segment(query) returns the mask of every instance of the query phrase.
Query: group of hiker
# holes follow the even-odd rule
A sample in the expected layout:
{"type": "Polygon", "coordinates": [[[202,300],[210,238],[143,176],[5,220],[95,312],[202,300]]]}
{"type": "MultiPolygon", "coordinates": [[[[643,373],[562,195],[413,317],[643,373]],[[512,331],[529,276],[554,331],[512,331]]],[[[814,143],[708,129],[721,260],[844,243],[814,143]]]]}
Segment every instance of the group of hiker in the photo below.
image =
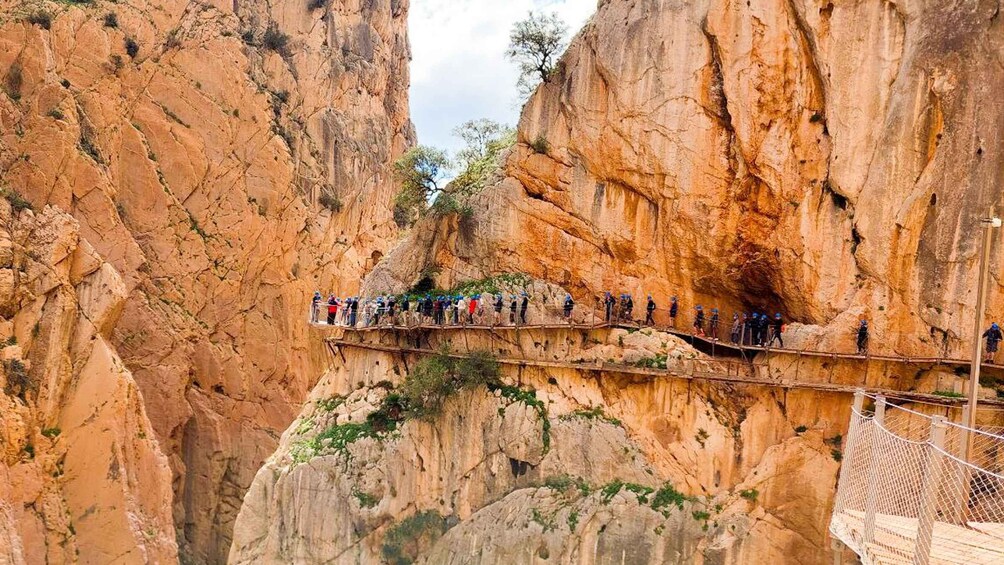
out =
{"type": "MultiPolygon", "coordinates": [[[[777,312],[771,320],[766,314],[756,312],[748,313],[733,312],[731,322],[730,341],[734,344],[767,347],[777,343],[780,347],[784,346],[782,334],[784,329],[783,316],[777,312]]],[[[633,322],[634,301],[630,294],[622,294],[616,299],[611,292],[606,292],[603,301],[605,319],[607,323],[633,322]]],[[[692,329],[694,335],[718,341],[721,323],[719,308],[712,308],[707,312],[702,305],[695,305],[692,329]]],[[[654,317],[659,308],[652,295],[647,295],[643,325],[656,326],[654,317]]],[[[672,296],[668,310],[670,328],[677,328],[677,321],[680,311],[680,306],[677,296],[672,296]]]]}
{"type": "MultiPolygon", "coordinates": [[[[351,327],[392,326],[411,326],[427,324],[442,325],[526,325],[530,297],[526,291],[516,294],[436,295],[427,294],[420,297],[406,294],[400,295],[385,295],[374,298],[349,297],[341,298],[331,295],[325,300],[319,291],[315,291],[312,301],[311,323],[319,323],[326,312],[325,324],[351,327]]],[[[575,303],[570,294],[566,295],[562,307],[564,317],[570,322],[575,303]]]]}
{"type": "MultiPolygon", "coordinates": [[[[532,298],[524,291],[517,294],[497,293],[464,295],[385,295],[372,298],[353,297],[339,298],[332,294],[326,299],[316,291],[312,300],[311,322],[345,326],[350,327],[440,325],[527,325],[527,311],[532,298]]],[[[762,312],[732,312],[728,338],[734,345],[762,347],[784,346],[783,335],[786,327],[781,313],[775,313],[772,318],[762,312]]],[[[633,296],[624,292],[617,297],[607,291],[601,301],[605,322],[609,324],[635,324],[633,296]]],[[[701,304],[693,308],[692,334],[718,342],[722,323],[719,308],[705,309],[701,304]]],[[[984,362],[993,362],[1004,334],[996,322],[983,333],[986,344],[984,362]]],[[[867,354],[869,339],[869,328],[867,319],[861,319],[856,332],[857,354],[867,354]]],[[[643,326],[656,326],[655,315],[660,310],[652,295],[647,295],[643,326]]],[[[669,327],[676,329],[681,307],[677,297],[672,296],[668,307],[669,327]]],[[[569,293],[561,303],[562,317],[571,324],[576,303],[569,293]]]]}

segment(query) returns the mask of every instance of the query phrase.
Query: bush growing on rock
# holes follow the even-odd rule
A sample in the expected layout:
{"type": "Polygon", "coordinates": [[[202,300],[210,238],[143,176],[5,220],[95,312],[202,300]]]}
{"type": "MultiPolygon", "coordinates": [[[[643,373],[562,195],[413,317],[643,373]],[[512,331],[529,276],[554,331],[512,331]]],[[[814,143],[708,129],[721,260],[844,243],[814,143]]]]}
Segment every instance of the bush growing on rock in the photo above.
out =
{"type": "Polygon", "coordinates": [[[37,25],[43,29],[47,30],[51,29],[52,18],[50,14],[44,10],[40,10],[33,13],[26,18],[28,22],[33,25],[37,25]]]}
{"type": "Polygon", "coordinates": [[[13,189],[5,188],[0,188],[0,194],[9,204],[14,212],[18,213],[24,210],[34,210],[31,202],[24,198],[20,193],[13,189]]]}
{"type": "Polygon", "coordinates": [[[335,213],[342,211],[343,204],[336,194],[326,188],[321,193],[318,199],[319,204],[323,207],[335,213]]]}
{"type": "Polygon", "coordinates": [[[104,15],[103,22],[104,27],[113,28],[118,28],[118,23],[117,14],[113,12],[110,12],[104,15]]]}
{"type": "Polygon", "coordinates": [[[401,397],[409,415],[421,419],[429,419],[439,414],[446,399],[460,390],[469,390],[483,385],[496,386],[500,383],[500,375],[498,363],[489,352],[474,352],[468,358],[457,359],[449,356],[448,351],[442,351],[436,355],[425,358],[418,362],[406,378],[401,388],[401,397]]]}
{"type": "Polygon", "coordinates": [[[276,23],[273,22],[269,24],[263,37],[262,44],[265,48],[283,55],[287,55],[287,49],[289,40],[289,36],[279,30],[276,23]]]}
{"type": "Polygon", "coordinates": [[[5,394],[12,396],[15,395],[23,400],[27,400],[27,393],[37,393],[37,383],[31,380],[26,368],[20,360],[16,359],[11,359],[2,363],[6,378],[5,394]]]}
{"type": "Polygon", "coordinates": [[[135,58],[138,54],[139,50],[139,46],[137,42],[131,37],[127,37],[125,40],[125,46],[126,52],[131,58],[135,58]]]}
{"type": "Polygon", "coordinates": [[[384,558],[390,565],[409,565],[433,544],[447,530],[447,520],[435,510],[428,510],[416,514],[402,521],[390,529],[385,537],[381,550],[384,558]]]}

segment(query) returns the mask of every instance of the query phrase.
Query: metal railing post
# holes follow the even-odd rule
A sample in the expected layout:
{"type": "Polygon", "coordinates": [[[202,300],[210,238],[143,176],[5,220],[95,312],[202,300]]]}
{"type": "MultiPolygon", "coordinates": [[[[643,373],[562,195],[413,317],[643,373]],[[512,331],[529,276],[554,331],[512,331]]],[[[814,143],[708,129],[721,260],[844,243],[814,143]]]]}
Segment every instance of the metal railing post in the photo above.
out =
{"type": "MultiPolygon", "coordinates": [[[[866,545],[874,540],[875,516],[877,510],[880,487],[880,466],[879,462],[883,457],[883,452],[878,439],[883,436],[881,430],[873,429],[871,441],[871,459],[869,471],[868,486],[863,532],[864,541],[866,545]]],[[[878,395],[875,402],[875,412],[873,418],[873,428],[884,428],[884,420],[886,404],[885,396],[878,395]]]]}
{"type": "Polygon", "coordinates": [[[918,519],[918,530],[914,548],[913,561],[914,565],[929,565],[931,558],[932,539],[937,509],[937,493],[943,470],[943,458],[942,449],[944,445],[946,430],[945,419],[941,416],[932,416],[927,463],[921,490],[921,501],[918,519]]]}

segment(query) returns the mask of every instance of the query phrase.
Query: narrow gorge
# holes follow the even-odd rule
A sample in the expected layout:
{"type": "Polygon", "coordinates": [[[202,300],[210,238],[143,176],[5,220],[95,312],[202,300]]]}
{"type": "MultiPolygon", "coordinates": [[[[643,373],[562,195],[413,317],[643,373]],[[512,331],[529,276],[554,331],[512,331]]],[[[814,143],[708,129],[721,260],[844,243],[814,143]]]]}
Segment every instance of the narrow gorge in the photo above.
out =
{"type": "MultiPolygon", "coordinates": [[[[72,0],[0,0],[0,494],[0,565],[83,563],[419,563],[718,564],[854,562],[827,532],[848,434],[853,388],[862,385],[958,406],[969,368],[939,363],[755,356],[730,358],[674,331],[596,324],[605,291],[694,305],[783,314],[788,348],[852,352],[859,319],[871,323],[870,353],[905,358],[963,359],[971,354],[982,217],[1002,207],[1004,108],[993,95],[1004,82],[1004,29],[998,0],[957,3],[907,0],[600,0],[551,73],[523,105],[515,137],[478,190],[457,195],[457,209],[425,214],[411,227],[396,221],[397,160],[418,142],[409,109],[409,0],[300,0],[288,3],[72,0]],[[462,288],[534,296],[531,317],[553,327],[360,330],[308,323],[313,291],[369,297],[462,288]],[[454,379],[436,409],[421,414],[406,402],[430,366],[454,379]],[[564,293],[575,298],[577,319],[561,322],[564,293]],[[743,362],[760,372],[754,383],[732,377],[743,362]]],[[[988,321],[1004,316],[999,235],[991,248],[988,321]]],[[[1004,377],[989,369],[980,393],[995,412],[981,413],[980,423],[999,426],[1004,377]]]]}

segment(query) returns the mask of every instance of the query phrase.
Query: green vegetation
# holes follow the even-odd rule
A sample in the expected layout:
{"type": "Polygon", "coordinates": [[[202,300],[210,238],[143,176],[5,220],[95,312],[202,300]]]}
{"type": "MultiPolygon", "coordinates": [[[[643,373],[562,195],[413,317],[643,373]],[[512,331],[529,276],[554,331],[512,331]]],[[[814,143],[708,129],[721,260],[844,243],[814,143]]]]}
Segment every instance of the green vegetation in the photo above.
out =
{"type": "Polygon", "coordinates": [[[566,475],[559,475],[546,478],[544,482],[544,487],[561,492],[565,492],[573,486],[577,489],[580,495],[587,496],[592,493],[592,488],[583,478],[566,475]]]}
{"type": "Polygon", "coordinates": [[[579,514],[577,510],[573,510],[568,514],[567,521],[570,530],[574,532],[576,528],[579,521],[579,514]]]}
{"type": "Polygon", "coordinates": [[[808,430],[807,426],[803,425],[799,426],[795,428],[795,433],[800,435],[804,433],[808,430]]]}
{"type": "Polygon", "coordinates": [[[338,395],[325,399],[321,399],[316,401],[317,408],[326,412],[331,412],[341,405],[345,403],[345,397],[338,395]]]}
{"type": "Polygon", "coordinates": [[[343,203],[333,191],[329,189],[323,189],[319,197],[318,201],[321,206],[335,213],[340,212],[343,207],[343,203]]]}
{"type": "Polygon", "coordinates": [[[79,145],[80,149],[98,163],[103,163],[102,157],[97,147],[93,142],[88,134],[84,131],[82,131],[79,141],[79,145]]]}
{"type": "Polygon", "coordinates": [[[12,346],[17,345],[18,341],[16,335],[10,335],[5,341],[1,343],[6,346],[12,346]]]}
{"type": "Polygon", "coordinates": [[[26,19],[31,25],[37,25],[43,29],[47,30],[51,29],[52,18],[51,14],[43,10],[39,10],[29,15],[26,19]]]}
{"type": "Polygon", "coordinates": [[[515,130],[488,119],[470,120],[455,129],[453,133],[464,141],[465,147],[457,153],[457,162],[462,171],[450,184],[451,193],[464,197],[478,193],[487,185],[490,178],[499,168],[499,157],[504,150],[514,145],[516,141],[516,134],[515,130]]]}
{"type": "Polygon", "coordinates": [[[710,519],[711,515],[705,511],[697,510],[692,512],[693,518],[698,521],[706,521],[710,519]]]}
{"type": "Polygon", "coordinates": [[[47,428],[42,430],[41,434],[45,437],[52,439],[60,435],[61,431],[59,427],[53,428],[47,428]]]}
{"type": "Polygon", "coordinates": [[[667,364],[668,356],[665,354],[658,354],[653,357],[646,357],[635,362],[635,366],[642,368],[663,369],[663,370],[667,369],[667,364]]]}
{"type": "Polygon", "coordinates": [[[420,145],[409,150],[394,163],[394,174],[401,187],[394,200],[394,220],[401,227],[407,227],[415,223],[418,217],[426,212],[429,200],[438,195],[442,190],[440,184],[446,179],[451,163],[445,151],[428,146],[420,145]]]}
{"type": "Polygon", "coordinates": [[[5,394],[18,396],[23,400],[27,400],[27,392],[37,393],[37,383],[31,379],[25,366],[19,359],[10,359],[2,363],[6,378],[5,394]]]}
{"type": "Polygon", "coordinates": [[[536,508],[532,508],[531,515],[532,521],[541,525],[545,533],[557,529],[557,523],[554,515],[544,515],[536,508]]]}
{"type": "Polygon", "coordinates": [[[831,455],[834,460],[838,462],[842,462],[842,452],[838,449],[831,449],[831,455]]]}
{"type": "Polygon", "coordinates": [[[532,10],[526,19],[515,23],[511,31],[509,45],[506,56],[518,65],[520,74],[517,85],[523,97],[529,97],[540,82],[546,82],[557,67],[557,61],[565,47],[564,39],[568,26],[555,14],[535,14],[532,10]]]}
{"type": "Polygon", "coordinates": [[[53,108],[46,114],[50,117],[57,120],[63,120],[65,117],[63,113],[57,108],[53,108]]]}
{"type": "Polygon", "coordinates": [[[563,420],[569,420],[575,418],[580,418],[588,420],[600,420],[616,426],[621,426],[622,422],[618,418],[608,417],[604,412],[604,408],[601,406],[597,406],[589,409],[582,409],[576,410],[569,414],[564,415],[560,418],[563,420]]]}
{"type": "Polygon", "coordinates": [[[450,356],[446,350],[441,350],[438,354],[424,358],[410,371],[401,388],[401,396],[409,416],[421,419],[429,419],[439,414],[443,404],[448,397],[462,390],[468,390],[483,385],[494,387],[500,386],[500,374],[498,364],[489,352],[475,352],[466,358],[457,359],[450,356]]]}
{"type": "Polygon", "coordinates": [[[759,495],[758,489],[746,489],[739,492],[741,497],[752,502],[756,501],[759,495]]]}
{"type": "Polygon", "coordinates": [[[431,279],[439,272],[434,268],[426,272],[417,284],[406,293],[413,298],[423,296],[428,293],[434,296],[443,295],[451,296],[456,295],[470,296],[476,294],[497,294],[505,292],[515,292],[521,289],[528,289],[532,282],[532,278],[528,275],[521,273],[505,273],[481,279],[462,282],[449,289],[436,288],[431,279]]]}
{"type": "Polygon", "coordinates": [[[446,519],[433,509],[415,514],[389,529],[385,537],[381,548],[384,559],[391,565],[410,565],[421,553],[429,548],[447,529],[446,519]]]}
{"type": "Polygon", "coordinates": [[[276,52],[284,56],[288,54],[288,48],[289,36],[278,29],[278,25],[272,21],[268,26],[263,37],[262,44],[266,49],[276,52]]]}
{"type": "Polygon", "coordinates": [[[701,446],[703,448],[705,445],[706,440],[710,437],[709,433],[703,428],[699,428],[695,438],[701,446]]]}
{"type": "Polygon", "coordinates": [[[127,37],[124,42],[126,52],[130,57],[134,59],[138,54],[139,50],[139,46],[137,42],[131,37],[127,37]]]}
{"type": "Polygon", "coordinates": [[[548,154],[550,148],[549,143],[545,136],[543,134],[539,134],[530,144],[530,147],[538,154],[548,154]]]}
{"type": "Polygon", "coordinates": [[[545,454],[549,452],[550,448],[550,420],[549,420],[546,407],[543,402],[536,397],[536,391],[532,389],[522,389],[515,386],[495,384],[488,384],[489,390],[498,391],[502,397],[508,399],[511,403],[520,402],[534,409],[537,413],[542,422],[542,436],[543,450],[545,454]]]}
{"type": "Polygon", "coordinates": [[[113,28],[118,28],[118,23],[117,14],[113,12],[108,12],[110,13],[106,13],[103,19],[103,23],[104,27],[113,28]]]}
{"type": "Polygon", "coordinates": [[[15,102],[19,101],[21,97],[21,89],[23,85],[23,72],[20,62],[15,61],[9,68],[3,84],[3,89],[8,96],[15,102]]]}
{"type": "Polygon", "coordinates": [[[662,485],[654,494],[651,505],[652,509],[661,512],[665,518],[669,516],[669,506],[674,505],[682,511],[684,503],[691,500],[690,498],[677,491],[671,483],[667,482],[662,485]]]}
{"type": "Polygon", "coordinates": [[[935,395],[941,396],[949,398],[965,398],[964,394],[952,391],[937,390],[932,393],[935,395]]]}
{"type": "Polygon", "coordinates": [[[357,500],[362,508],[371,508],[379,504],[380,498],[365,492],[357,490],[353,490],[352,494],[357,500]]]}
{"type": "Polygon", "coordinates": [[[327,5],[328,0],[311,0],[308,4],[308,10],[313,11],[318,9],[325,8],[327,5]]]}

